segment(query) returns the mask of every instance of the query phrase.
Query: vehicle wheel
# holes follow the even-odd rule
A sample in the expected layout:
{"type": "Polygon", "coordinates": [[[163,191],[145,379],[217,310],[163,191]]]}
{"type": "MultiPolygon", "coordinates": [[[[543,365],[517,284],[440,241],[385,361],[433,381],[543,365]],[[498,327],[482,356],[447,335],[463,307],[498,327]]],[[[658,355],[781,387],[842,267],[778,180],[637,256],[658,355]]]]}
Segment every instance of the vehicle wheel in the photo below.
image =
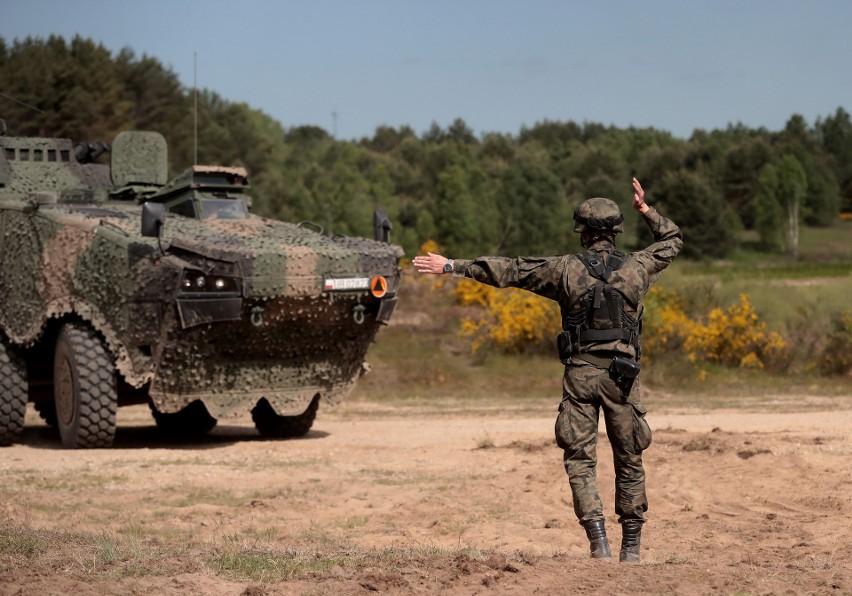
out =
{"type": "Polygon", "coordinates": [[[0,446],[7,446],[19,438],[23,428],[28,398],[27,375],[26,363],[12,348],[4,337],[0,337],[0,446]]]}
{"type": "Polygon", "coordinates": [[[170,435],[203,435],[212,430],[217,425],[217,420],[210,415],[203,401],[197,400],[189,404],[181,410],[174,413],[163,413],[158,411],[152,402],[150,406],[155,421],[159,430],[170,435]]]}
{"type": "Polygon", "coordinates": [[[318,394],[302,414],[294,416],[280,416],[275,413],[272,407],[266,399],[262,398],[252,410],[252,418],[258,431],[265,436],[276,438],[292,438],[305,435],[311,428],[315,419],[319,402],[318,394]]]}
{"type": "Polygon", "coordinates": [[[55,428],[57,424],[55,403],[51,401],[39,401],[33,403],[34,408],[39,415],[49,427],[55,428]]]}
{"type": "Polygon", "coordinates": [[[116,374],[112,358],[102,341],[92,328],[80,323],[65,323],[57,339],[54,363],[54,390],[57,424],[63,445],[68,448],[88,448],[111,447],[115,435],[117,400],[117,385],[116,374]]]}

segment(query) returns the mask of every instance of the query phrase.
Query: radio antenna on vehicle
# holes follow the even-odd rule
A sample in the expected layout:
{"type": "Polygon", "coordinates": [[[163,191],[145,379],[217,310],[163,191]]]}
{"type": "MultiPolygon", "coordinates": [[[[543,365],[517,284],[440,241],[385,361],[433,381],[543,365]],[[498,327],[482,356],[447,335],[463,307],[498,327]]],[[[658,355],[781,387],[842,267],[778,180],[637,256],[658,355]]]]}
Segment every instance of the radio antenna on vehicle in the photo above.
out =
{"type": "Polygon", "coordinates": [[[194,165],[198,165],[198,101],[197,78],[197,52],[194,51],[193,68],[194,105],[194,165]]]}
{"type": "Polygon", "coordinates": [[[32,105],[0,92],[0,97],[8,99],[25,107],[29,108],[38,112],[39,113],[44,114],[44,111],[32,105]]]}

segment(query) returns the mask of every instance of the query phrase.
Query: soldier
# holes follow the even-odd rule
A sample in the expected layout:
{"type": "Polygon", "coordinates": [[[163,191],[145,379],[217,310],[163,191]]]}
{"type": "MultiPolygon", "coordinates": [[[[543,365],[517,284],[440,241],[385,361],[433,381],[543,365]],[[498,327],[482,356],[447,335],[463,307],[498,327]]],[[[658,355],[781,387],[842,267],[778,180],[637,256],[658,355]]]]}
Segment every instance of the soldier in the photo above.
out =
{"type": "Polygon", "coordinates": [[[615,249],[615,236],[623,230],[623,216],[615,202],[605,198],[590,198],[579,205],[574,212],[575,232],[580,232],[584,253],[550,257],[482,257],[470,260],[451,260],[437,254],[415,257],[413,264],[419,273],[465,276],[496,287],[519,287],[556,301],[560,305],[563,331],[557,338],[560,358],[565,365],[563,395],[556,423],[556,442],[564,451],[564,464],[572,491],[574,510],[588,537],[592,559],[612,557],[605,530],[603,508],[596,485],[596,452],[599,412],[603,409],[608,438],[613,450],[616,479],[615,510],[622,525],[622,543],[619,560],[623,562],[639,562],[640,536],[647,504],[642,453],[651,443],[651,431],[645,419],[646,410],[640,401],[639,370],[642,299],[682,248],[683,241],[679,227],[646,204],[641,183],[633,178],[633,207],[641,214],[656,241],[643,250],[628,254],[615,249]]]}

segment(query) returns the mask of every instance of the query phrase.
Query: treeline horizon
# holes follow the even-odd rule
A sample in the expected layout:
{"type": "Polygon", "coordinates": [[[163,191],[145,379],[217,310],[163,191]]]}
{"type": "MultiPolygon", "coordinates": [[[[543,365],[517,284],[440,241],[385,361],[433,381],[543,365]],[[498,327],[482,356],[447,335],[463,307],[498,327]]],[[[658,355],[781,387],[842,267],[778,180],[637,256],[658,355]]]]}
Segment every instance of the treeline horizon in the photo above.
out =
{"type": "MultiPolygon", "coordinates": [[[[444,127],[436,123],[418,136],[410,126],[378,126],[372,137],[339,141],[319,125],[287,126],[245,103],[226,101],[211,89],[198,91],[198,163],[245,166],[249,172],[255,213],[288,221],[312,220],[329,233],[372,236],[372,210],[387,210],[394,225],[392,238],[412,256],[426,240],[437,241],[449,256],[558,254],[579,249],[571,218],[574,207],[591,196],[609,196],[627,212],[632,199],[631,176],[641,179],[651,203],[681,226],[686,238],[685,257],[724,257],[736,249],[741,230],[756,230],[765,250],[796,254],[799,225],[830,226],[841,212],[852,213],[852,120],[844,106],[812,123],[793,113],[781,132],[738,124],[710,131],[696,129],[687,140],[655,128],[620,128],[592,122],[540,121],[517,132],[475,134],[461,118],[444,127]]],[[[0,115],[12,136],[48,136],[110,143],[121,130],[157,130],[168,140],[170,172],[175,176],[195,162],[194,90],[181,86],[176,74],[151,56],[138,57],[130,47],[115,53],[89,39],[53,37],[7,41],[0,37],[0,115]]],[[[627,249],[649,241],[643,226],[635,216],[625,237],[627,249]]]]}

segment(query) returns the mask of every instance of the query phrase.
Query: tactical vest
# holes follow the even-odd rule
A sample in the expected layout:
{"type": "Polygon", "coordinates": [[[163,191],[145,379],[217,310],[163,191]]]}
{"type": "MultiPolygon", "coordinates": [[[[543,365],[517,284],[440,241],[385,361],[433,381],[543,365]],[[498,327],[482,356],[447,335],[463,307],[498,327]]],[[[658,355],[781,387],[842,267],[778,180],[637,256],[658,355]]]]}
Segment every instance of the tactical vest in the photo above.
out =
{"type": "Polygon", "coordinates": [[[638,312],[634,317],[625,307],[625,296],[609,283],[611,274],[621,268],[627,256],[624,252],[615,250],[609,255],[606,266],[596,253],[589,251],[577,256],[596,282],[581,300],[581,307],[579,311],[567,312],[563,311],[563,333],[560,338],[560,358],[587,350],[590,344],[623,340],[635,348],[638,360],[641,353],[641,307],[630,305],[630,312],[638,312]]]}

